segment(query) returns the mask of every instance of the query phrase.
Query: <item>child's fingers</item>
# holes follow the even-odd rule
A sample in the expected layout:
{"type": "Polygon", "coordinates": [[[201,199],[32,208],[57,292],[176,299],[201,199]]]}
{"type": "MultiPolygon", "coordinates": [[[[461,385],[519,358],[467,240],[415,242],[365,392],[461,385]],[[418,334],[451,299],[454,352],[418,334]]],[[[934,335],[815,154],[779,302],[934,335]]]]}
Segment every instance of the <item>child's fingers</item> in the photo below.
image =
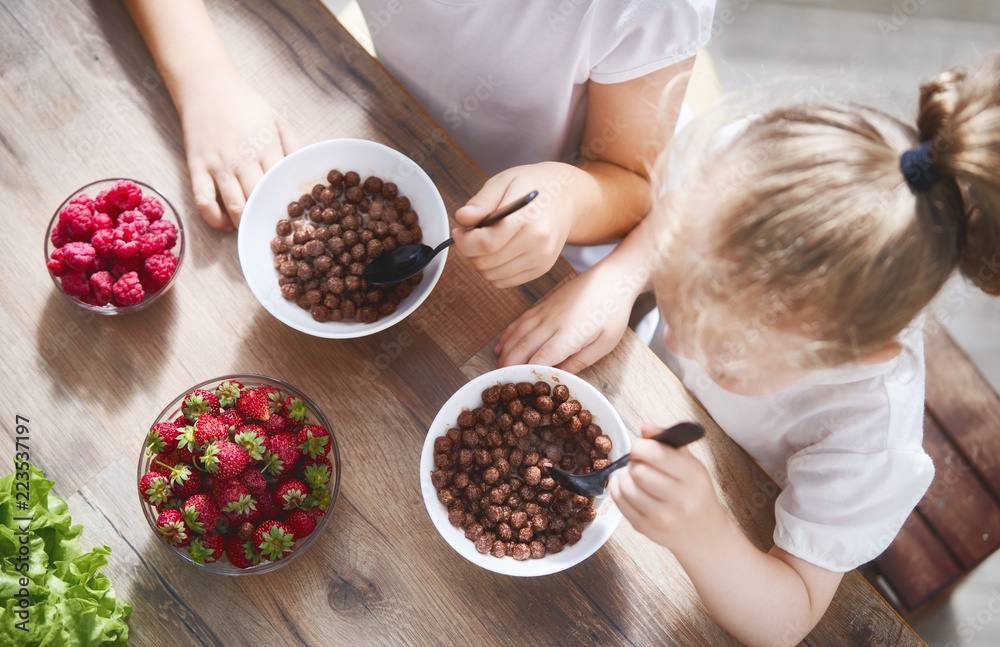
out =
{"type": "Polygon", "coordinates": [[[263,175],[263,170],[259,162],[255,161],[240,167],[237,171],[237,177],[241,186],[244,198],[248,198],[255,187],[263,175]]]}
{"type": "Polygon", "coordinates": [[[512,340],[503,346],[498,362],[498,366],[504,366],[531,363],[527,360],[534,355],[538,349],[550,340],[555,331],[545,326],[537,326],[525,332],[523,336],[512,340]]]}
{"type": "MultiPolygon", "coordinates": [[[[300,148],[300,142],[295,132],[290,127],[286,125],[279,119],[277,125],[279,137],[283,154],[287,155],[300,148]]],[[[265,166],[265,170],[270,168],[272,164],[265,166]]]]}
{"type": "Polygon", "coordinates": [[[651,465],[640,462],[631,462],[628,468],[628,474],[637,488],[646,494],[653,500],[663,503],[676,498],[676,491],[682,483],[673,475],[662,471],[651,465]]]}
{"type": "Polygon", "coordinates": [[[667,474],[671,475],[680,480],[684,480],[692,474],[698,463],[686,448],[677,449],[656,441],[644,438],[633,440],[631,451],[631,463],[646,463],[667,474]]]}
{"type": "Polygon", "coordinates": [[[507,173],[501,173],[489,179],[477,193],[471,197],[467,203],[456,211],[455,218],[462,226],[469,227],[477,224],[490,213],[498,208],[507,198],[507,194],[514,177],[507,173]]]}
{"type": "Polygon", "coordinates": [[[216,186],[214,181],[208,171],[202,167],[192,166],[190,170],[193,194],[196,206],[203,219],[213,228],[222,229],[231,224],[228,217],[223,214],[217,199],[216,186]]]}
{"type": "Polygon", "coordinates": [[[645,525],[657,516],[660,504],[640,489],[629,475],[620,473],[613,477],[608,487],[609,492],[616,505],[626,518],[635,526],[645,525]]]}
{"type": "Polygon", "coordinates": [[[614,340],[606,332],[602,332],[595,340],[579,351],[559,363],[556,367],[574,374],[593,364],[606,355],[616,346],[619,340],[614,340]]]}
{"type": "Polygon", "coordinates": [[[236,176],[227,171],[219,171],[214,177],[224,207],[234,225],[238,227],[240,217],[245,206],[245,196],[241,185],[236,176]]]}

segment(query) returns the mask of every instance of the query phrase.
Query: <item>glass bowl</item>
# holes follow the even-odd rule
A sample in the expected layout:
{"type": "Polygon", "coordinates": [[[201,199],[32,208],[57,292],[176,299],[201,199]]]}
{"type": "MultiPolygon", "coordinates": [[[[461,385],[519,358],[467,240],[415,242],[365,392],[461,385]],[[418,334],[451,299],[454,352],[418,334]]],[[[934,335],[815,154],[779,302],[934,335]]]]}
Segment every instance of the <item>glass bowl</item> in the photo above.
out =
{"type": "MultiPolygon", "coordinates": [[[[193,560],[189,554],[188,547],[178,548],[169,544],[156,529],[155,524],[159,512],[139,495],[139,502],[145,517],[152,531],[171,551],[184,561],[200,569],[217,574],[237,576],[270,572],[288,563],[306,551],[312,544],[328,523],[339,492],[341,469],[339,450],[333,429],[320,409],[303,393],[285,382],[274,378],[251,374],[235,374],[219,377],[199,383],[186,390],[163,409],[152,424],[171,422],[181,416],[181,405],[186,395],[197,388],[213,392],[225,381],[237,381],[245,387],[274,387],[285,397],[294,396],[305,402],[306,416],[302,424],[312,424],[321,426],[329,432],[331,441],[326,457],[332,465],[332,472],[326,486],[329,501],[322,516],[318,516],[316,529],[301,542],[296,542],[291,552],[279,560],[273,561],[263,560],[260,564],[244,569],[239,568],[230,563],[224,553],[217,562],[199,563],[193,560]]],[[[137,471],[137,490],[142,476],[148,473],[152,457],[146,450],[146,438],[140,450],[137,471]]],[[[294,474],[300,471],[302,460],[300,459],[294,474]]],[[[200,471],[203,478],[206,472],[200,471]]]]}
{"type": "MultiPolygon", "coordinates": [[[[53,231],[58,225],[61,212],[75,199],[85,195],[93,199],[119,182],[127,180],[136,184],[141,190],[143,198],[150,197],[158,199],[163,209],[162,220],[172,223],[176,230],[177,241],[169,250],[177,259],[176,267],[167,282],[154,291],[145,295],[142,301],[136,304],[122,306],[111,303],[104,305],[89,302],[67,292],[62,283],[62,279],[49,268],[49,276],[61,294],[78,306],[99,314],[115,315],[133,312],[147,307],[164,294],[172,285],[181,268],[183,262],[185,247],[184,229],[178,213],[170,201],[153,187],[143,182],[126,178],[109,178],[90,183],[80,188],[67,197],[54,213],[46,231],[44,246],[45,260],[47,264],[56,247],[53,241],[53,231]]],[[[112,224],[117,224],[117,213],[112,220],[112,224]]]]}

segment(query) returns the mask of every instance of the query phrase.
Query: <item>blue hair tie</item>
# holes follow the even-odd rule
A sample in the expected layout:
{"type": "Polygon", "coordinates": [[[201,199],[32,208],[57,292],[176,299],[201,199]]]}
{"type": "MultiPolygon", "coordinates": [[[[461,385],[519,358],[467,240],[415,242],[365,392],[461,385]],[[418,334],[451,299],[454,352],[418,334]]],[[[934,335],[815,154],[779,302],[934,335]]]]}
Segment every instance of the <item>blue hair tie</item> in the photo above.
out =
{"type": "Polygon", "coordinates": [[[928,152],[931,142],[926,140],[917,148],[904,152],[900,159],[900,168],[910,187],[917,192],[928,192],[933,185],[944,177],[937,168],[929,157],[928,152]]]}

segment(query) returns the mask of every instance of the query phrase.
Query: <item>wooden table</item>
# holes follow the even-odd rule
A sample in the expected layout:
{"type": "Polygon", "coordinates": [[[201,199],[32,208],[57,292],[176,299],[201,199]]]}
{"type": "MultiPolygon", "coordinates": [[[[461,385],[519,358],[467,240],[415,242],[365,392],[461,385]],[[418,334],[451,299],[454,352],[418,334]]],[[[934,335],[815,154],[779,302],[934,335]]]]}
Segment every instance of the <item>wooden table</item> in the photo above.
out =
{"type": "MultiPolygon", "coordinates": [[[[434,294],[411,318],[380,334],[354,341],[329,341],[302,335],[275,320],[255,302],[240,273],[234,235],[212,230],[197,216],[189,188],[179,120],[148,53],[126,12],[117,2],[7,2],[0,14],[0,162],[5,233],[0,239],[6,277],[0,284],[0,337],[6,357],[0,379],[5,394],[3,474],[10,474],[16,413],[31,419],[31,458],[57,483],[56,491],[68,500],[74,521],[85,525],[84,546],[106,543],[114,550],[106,571],[134,611],[130,621],[132,645],[229,645],[628,644],[729,645],[737,642],[711,619],[671,553],[622,524],[607,545],[586,562],[558,575],[534,579],[511,578],[483,571],[457,556],[437,534],[423,508],[415,470],[426,428],[442,403],[467,379],[496,366],[490,350],[504,326],[572,273],[562,262],[545,277],[518,289],[495,291],[454,253],[434,294]],[[140,513],[135,492],[135,464],[147,427],[164,404],[195,382],[231,372],[253,372],[279,377],[304,389],[335,422],[345,472],[331,523],[306,555],[271,575],[226,579],[185,566],[156,539],[140,513]],[[92,316],[60,296],[51,284],[41,256],[46,223],[65,195],[95,179],[113,175],[147,180],[173,199],[185,218],[189,245],[183,270],[172,290],[154,307],[122,317],[92,316]],[[374,381],[362,377],[365,363],[406,334],[414,340],[374,381]]],[[[212,16],[243,75],[291,122],[304,142],[347,136],[378,140],[421,160],[452,212],[480,187],[483,176],[382,68],[365,53],[318,2],[211,2],[212,16]]],[[[661,363],[631,333],[611,355],[584,373],[632,424],[697,419],[710,430],[697,452],[712,471],[722,500],[761,549],[771,545],[775,486],[718,428],[661,363]]],[[[848,574],[827,616],[807,640],[808,645],[917,645],[922,643],[856,573],[848,574]]]]}

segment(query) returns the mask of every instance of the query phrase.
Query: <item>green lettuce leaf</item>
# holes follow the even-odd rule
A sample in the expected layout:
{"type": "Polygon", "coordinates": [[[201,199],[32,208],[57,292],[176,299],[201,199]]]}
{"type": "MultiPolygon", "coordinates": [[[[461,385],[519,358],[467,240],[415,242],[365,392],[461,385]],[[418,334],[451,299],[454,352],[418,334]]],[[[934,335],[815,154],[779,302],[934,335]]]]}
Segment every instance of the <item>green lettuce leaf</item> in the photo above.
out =
{"type": "Polygon", "coordinates": [[[78,541],[83,526],[73,524],[65,501],[49,491],[55,483],[46,479],[43,473],[29,464],[15,461],[15,474],[0,478],[0,605],[0,644],[21,647],[86,647],[101,645],[127,645],[128,627],[125,620],[131,613],[130,604],[116,597],[109,578],[97,572],[106,565],[111,549],[101,545],[86,553],[78,541]],[[28,474],[28,491],[27,510],[18,510],[18,502],[24,503],[24,472],[28,474]],[[29,554],[25,560],[22,554],[22,540],[28,541],[29,554]]]}

